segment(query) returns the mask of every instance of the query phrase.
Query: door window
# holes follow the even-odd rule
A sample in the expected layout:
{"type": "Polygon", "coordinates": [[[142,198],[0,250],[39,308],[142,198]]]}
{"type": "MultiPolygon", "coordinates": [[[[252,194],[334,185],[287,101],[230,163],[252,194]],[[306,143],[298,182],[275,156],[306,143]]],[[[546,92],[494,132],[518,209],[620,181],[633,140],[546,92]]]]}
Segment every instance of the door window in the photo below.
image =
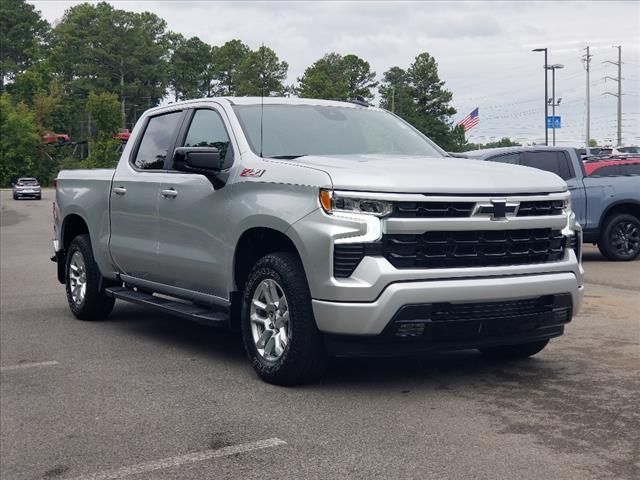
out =
{"type": "Polygon", "coordinates": [[[219,150],[221,159],[226,168],[230,167],[233,157],[233,152],[230,144],[230,140],[221,117],[217,112],[207,109],[200,109],[195,112],[187,133],[184,145],[186,147],[213,147],[219,150]]]}
{"type": "Polygon", "coordinates": [[[511,153],[513,154],[500,155],[500,156],[488,158],[488,160],[495,162],[513,164],[519,164],[520,155],[517,153],[511,153]]]}
{"type": "Polygon", "coordinates": [[[134,163],[135,167],[142,170],[156,170],[163,169],[166,157],[174,137],[182,111],[170,113],[150,118],[138,149],[134,163]]]}
{"type": "Polygon", "coordinates": [[[569,168],[568,161],[564,155],[554,151],[541,151],[537,152],[527,152],[524,157],[522,164],[531,167],[536,168],[553,173],[565,180],[575,177],[573,176],[569,168]]]}

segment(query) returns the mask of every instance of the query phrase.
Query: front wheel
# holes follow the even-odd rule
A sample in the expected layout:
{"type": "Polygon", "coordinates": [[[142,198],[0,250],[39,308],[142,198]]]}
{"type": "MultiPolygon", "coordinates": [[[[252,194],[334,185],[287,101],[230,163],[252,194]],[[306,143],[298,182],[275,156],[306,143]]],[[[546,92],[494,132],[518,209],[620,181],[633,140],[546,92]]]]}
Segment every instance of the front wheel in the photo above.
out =
{"type": "Polygon", "coordinates": [[[66,256],[65,283],[68,303],[71,311],[76,318],[83,320],[96,320],[106,318],[111,312],[114,306],[115,299],[106,295],[100,288],[100,273],[93,256],[89,235],[79,235],[73,239],[68,249],[66,256]]]}
{"type": "Polygon", "coordinates": [[[276,253],[262,257],[253,268],[244,287],[241,320],[242,336],[246,352],[257,374],[266,382],[281,385],[293,385],[316,380],[322,375],[326,362],[326,357],[321,336],[317,328],[313,314],[310,294],[305,274],[300,261],[295,254],[288,253],[276,253]]]}
{"type": "Polygon", "coordinates": [[[606,220],[602,230],[601,236],[598,242],[598,247],[602,254],[610,260],[619,261],[628,261],[637,258],[640,254],[640,219],[630,214],[615,214],[606,220]]]}
{"type": "Polygon", "coordinates": [[[514,345],[509,345],[483,348],[479,349],[488,358],[500,360],[512,360],[526,358],[535,355],[544,349],[550,341],[548,340],[514,345]]]}

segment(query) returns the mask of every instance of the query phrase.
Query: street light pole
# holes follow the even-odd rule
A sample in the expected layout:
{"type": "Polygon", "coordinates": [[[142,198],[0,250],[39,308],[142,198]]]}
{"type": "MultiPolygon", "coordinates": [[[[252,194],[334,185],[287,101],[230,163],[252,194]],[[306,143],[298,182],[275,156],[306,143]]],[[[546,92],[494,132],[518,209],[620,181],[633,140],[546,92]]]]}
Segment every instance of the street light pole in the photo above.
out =
{"type": "Polygon", "coordinates": [[[552,108],[552,138],[553,146],[557,145],[556,144],[556,136],[555,107],[557,106],[555,92],[555,69],[562,69],[564,65],[558,64],[554,64],[547,67],[552,71],[552,96],[551,100],[552,108]]]}
{"type": "Polygon", "coordinates": [[[544,68],[545,82],[544,105],[544,111],[545,119],[544,117],[545,137],[545,145],[548,145],[548,129],[547,125],[548,113],[548,72],[547,74],[548,66],[548,48],[536,48],[531,51],[538,52],[544,52],[544,68]]]}

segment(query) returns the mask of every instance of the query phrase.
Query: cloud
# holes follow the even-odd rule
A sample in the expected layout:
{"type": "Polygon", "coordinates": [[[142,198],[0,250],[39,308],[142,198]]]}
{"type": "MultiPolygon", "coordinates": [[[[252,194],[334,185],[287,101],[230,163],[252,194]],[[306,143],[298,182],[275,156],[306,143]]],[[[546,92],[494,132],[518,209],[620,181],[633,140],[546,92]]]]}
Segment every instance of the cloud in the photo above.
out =
{"type": "MultiPolygon", "coordinates": [[[[611,45],[623,45],[625,95],[622,106],[629,125],[626,130],[629,143],[640,143],[640,7],[637,2],[520,2],[516,1],[430,2],[257,2],[149,1],[110,1],[118,8],[137,11],[148,10],[166,19],[169,29],[218,45],[232,38],[240,38],[254,49],[262,44],[270,46],[290,65],[288,82],[293,84],[310,64],[328,52],[355,53],[368,61],[380,77],[389,67],[396,65],[406,68],[419,52],[428,51],[438,60],[440,75],[454,95],[453,102],[461,118],[478,105],[481,113],[481,124],[471,132],[477,137],[510,136],[539,140],[543,132],[543,60],[541,54],[530,52],[534,47],[549,47],[549,62],[565,64],[565,68],[557,74],[557,93],[564,98],[560,112],[567,127],[557,134],[564,141],[581,142],[584,122],[584,88],[583,48],[590,44],[594,57],[592,65],[593,132],[604,139],[615,135],[615,99],[600,95],[613,85],[599,83],[605,75],[614,75],[614,70],[601,62],[616,58],[611,45]]],[[[65,9],[77,2],[48,0],[33,2],[49,21],[61,17],[65,9]]]]}

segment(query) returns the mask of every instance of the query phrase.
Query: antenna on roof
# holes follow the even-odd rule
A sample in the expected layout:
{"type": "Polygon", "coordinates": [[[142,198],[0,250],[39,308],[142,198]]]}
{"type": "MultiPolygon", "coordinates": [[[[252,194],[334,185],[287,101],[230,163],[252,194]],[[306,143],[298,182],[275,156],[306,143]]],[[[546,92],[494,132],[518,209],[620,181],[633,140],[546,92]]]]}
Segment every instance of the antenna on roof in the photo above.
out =
{"type": "Polygon", "coordinates": [[[264,62],[264,42],[260,50],[261,52],[261,64],[260,68],[261,86],[261,103],[260,126],[260,157],[263,158],[263,124],[264,104],[264,100],[265,78],[264,71],[265,67],[264,62]]]}

